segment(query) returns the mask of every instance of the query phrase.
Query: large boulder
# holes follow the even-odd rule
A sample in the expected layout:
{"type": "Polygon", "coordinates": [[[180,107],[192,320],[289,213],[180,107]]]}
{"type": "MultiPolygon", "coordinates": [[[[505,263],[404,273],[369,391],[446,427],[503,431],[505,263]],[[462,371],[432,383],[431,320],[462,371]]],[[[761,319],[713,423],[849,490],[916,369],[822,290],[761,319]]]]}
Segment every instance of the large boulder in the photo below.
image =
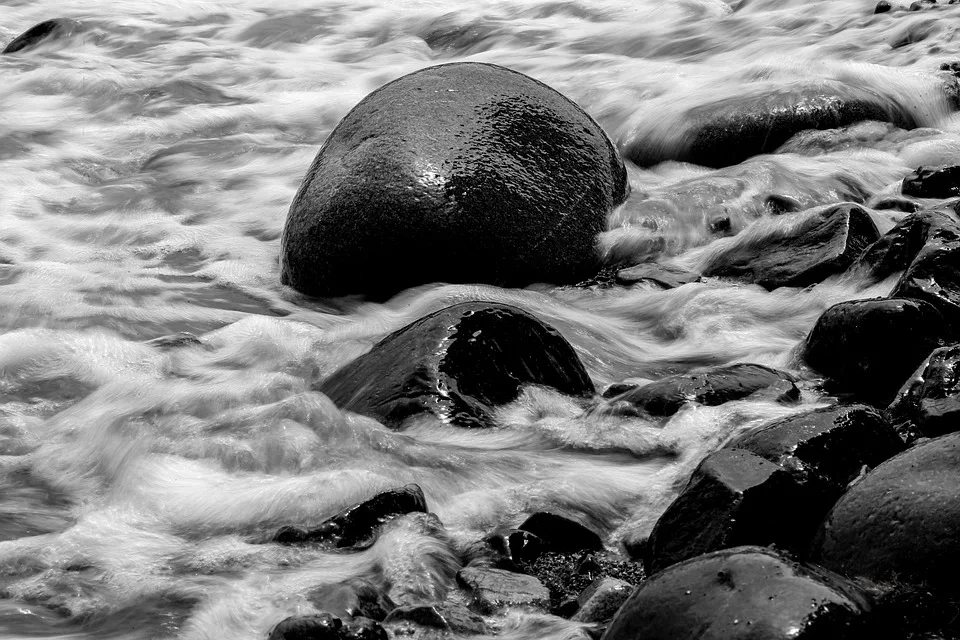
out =
{"type": "Polygon", "coordinates": [[[929,210],[908,215],[883,236],[864,251],[856,262],[860,269],[867,271],[874,280],[882,280],[895,273],[905,271],[924,248],[948,247],[960,242],[960,226],[954,218],[942,212],[929,210]]]}
{"type": "Polygon", "coordinates": [[[866,248],[880,238],[878,229],[867,211],[857,204],[841,203],[816,212],[778,218],[775,223],[765,221],[739,234],[714,255],[703,270],[703,275],[736,278],[746,282],[758,284],[770,290],[783,286],[803,287],[820,282],[829,276],[846,270],[866,248]]]}
{"type": "Polygon", "coordinates": [[[446,422],[465,427],[490,426],[493,408],[514,400],[525,383],[549,386],[569,395],[582,396],[594,393],[593,384],[572,346],[556,331],[521,309],[493,303],[469,302],[451,306],[429,315],[384,338],[370,351],[338,370],[316,387],[341,408],[374,417],[391,428],[400,428],[406,418],[428,411],[446,422]]]}
{"type": "Polygon", "coordinates": [[[960,433],[953,433],[915,446],[879,466],[857,483],[838,501],[825,520],[811,547],[810,560],[847,576],[860,576],[879,581],[894,580],[905,583],[922,584],[938,590],[959,593],[956,577],[960,571],[960,494],[960,433]]]}
{"type": "Polygon", "coordinates": [[[549,87],[522,74],[495,65],[479,63],[452,63],[424,69],[397,79],[370,94],[343,118],[319,151],[291,205],[283,235],[281,251],[281,281],[310,295],[333,296],[358,293],[384,296],[412,286],[439,281],[487,283],[504,286],[523,286],[534,282],[575,283],[595,274],[599,264],[595,237],[606,228],[607,213],[626,198],[629,189],[623,162],[601,127],[577,105],[549,87]]]}
{"type": "Polygon", "coordinates": [[[603,635],[602,640],[857,640],[865,637],[869,608],[867,600],[853,585],[839,577],[794,562],[771,550],[752,547],[740,547],[697,556],[648,578],[623,605],[603,635]]]}
{"type": "Polygon", "coordinates": [[[932,304],[919,300],[877,298],[843,302],[828,308],[820,317],[803,344],[803,357],[808,365],[833,381],[837,391],[853,394],[855,398],[877,406],[886,406],[924,358],[935,348],[940,346],[950,329],[941,314],[932,304]]]}
{"type": "Polygon", "coordinates": [[[894,427],[904,440],[912,441],[920,437],[933,437],[960,430],[960,343],[934,350],[905,384],[885,412],[894,427]]]}

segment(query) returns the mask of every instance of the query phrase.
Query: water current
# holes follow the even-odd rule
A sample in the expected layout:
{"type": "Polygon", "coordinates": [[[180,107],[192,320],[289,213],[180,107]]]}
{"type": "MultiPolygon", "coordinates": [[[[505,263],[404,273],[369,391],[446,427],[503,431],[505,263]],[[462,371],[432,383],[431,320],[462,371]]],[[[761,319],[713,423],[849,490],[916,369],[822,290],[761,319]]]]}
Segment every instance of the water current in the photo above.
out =
{"type": "MultiPolygon", "coordinates": [[[[600,241],[611,259],[660,257],[688,267],[701,263],[712,237],[705,222],[723,214],[735,233],[750,224],[775,225],[763,203],[773,193],[810,208],[854,197],[896,195],[900,178],[918,165],[954,161],[960,151],[960,122],[951,113],[936,70],[956,50],[960,5],[874,16],[872,0],[613,0],[331,1],[9,0],[0,3],[0,40],[5,43],[40,20],[64,17],[78,21],[66,36],[0,59],[0,587],[0,638],[262,638],[284,616],[314,611],[303,595],[311,587],[374,573],[386,579],[398,604],[428,600],[450,589],[460,553],[488,533],[541,509],[568,515],[600,531],[611,551],[645,535],[702,456],[745,428],[825,401],[811,384],[797,407],[750,399],[715,407],[688,407],[666,421],[606,415],[554,392],[533,387],[499,413],[497,429],[467,431],[422,418],[405,431],[391,432],[370,418],[344,413],[309,387],[395,329],[452,303],[474,299],[516,304],[554,326],[574,345],[598,388],[626,379],[643,381],[701,366],[743,361],[797,370],[796,348],[823,309],[842,300],[887,294],[893,281],[869,286],[850,275],[809,287],[774,290],[712,279],[667,291],[650,285],[607,288],[536,285],[521,289],[445,284],[441,263],[434,283],[407,290],[387,301],[310,299],[279,285],[279,242],[288,206],[308,165],[338,120],[367,93],[404,74],[437,63],[467,59],[504,65],[545,82],[583,106],[622,148],[641,135],[671,136],[686,109],[714,101],[821,81],[851,84],[900,104],[922,128],[906,131],[879,122],[793,140],[781,150],[720,171],[671,161],[645,169],[627,163],[633,193],[600,241]],[[409,518],[387,529],[371,550],[351,555],[262,543],[281,525],[312,525],[381,489],[418,482],[444,531],[409,518]],[[182,332],[199,335],[200,344],[155,340],[182,332]]],[[[576,624],[527,613],[512,613],[491,622],[499,637],[575,638],[576,624]]],[[[904,214],[869,208],[882,232],[904,214]]]]}

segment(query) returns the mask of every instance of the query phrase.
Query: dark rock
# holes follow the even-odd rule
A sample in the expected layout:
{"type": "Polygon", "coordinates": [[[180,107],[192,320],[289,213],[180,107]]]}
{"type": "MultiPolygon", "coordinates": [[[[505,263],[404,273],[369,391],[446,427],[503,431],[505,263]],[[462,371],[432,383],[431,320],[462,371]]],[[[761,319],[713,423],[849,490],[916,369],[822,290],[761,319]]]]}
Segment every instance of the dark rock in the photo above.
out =
{"type": "Polygon", "coordinates": [[[361,617],[357,617],[346,621],[341,631],[341,636],[342,640],[388,640],[388,635],[385,629],[377,622],[368,618],[361,617]]]}
{"type": "Polygon", "coordinates": [[[624,155],[643,168],[668,160],[674,160],[718,168],[737,164],[753,156],[774,151],[797,133],[809,129],[832,129],[867,120],[890,122],[904,129],[911,129],[917,126],[915,118],[898,104],[884,99],[869,90],[837,83],[824,82],[819,84],[757,95],[746,95],[722,99],[694,107],[666,122],[661,119],[636,133],[623,146],[624,155]]]}
{"type": "Polygon", "coordinates": [[[3,50],[2,54],[9,54],[18,52],[44,42],[71,35],[79,29],[81,23],[68,19],[52,19],[38,23],[10,42],[3,50]]]}
{"type": "Polygon", "coordinates": [[[464,588],[468,590],[472,597],[472,604],[480,613],[489,614],[503,607],[520,607],[537,610],[546,610],[549,604],[550,592],[536,577],[498,569],[478,567],[467,567],[458,572],[457,581],[464,588]]]}
{"type": "Polygon", "coordinates": [[[864,638],[869,604],[854,586],[837,576],[798,564],[770,550],[753,547],[742,547],[715,552],[690,559],[646,580],[621,608],[603,636],[603,640],[809,640],[860,640],[864,638]]]}
{"type": "Polygon", "coordinates": [[[731,228],[731,221],[729,216],[721,216],[710,219],[707,226],[710,232],[714,234],[726,234],[731,228]]]}
{"type": "Polygon", "coordinates": [[[518,526],[519,530],[531,533],[538,537],[544,544],[547,550],[562,553],[575,553],[581,551],[603,550],[603,544],[599,535],[579,523],[562,516],[547,512],[536,512],[518,526]]]}
{"type": "Polygon", "coordinates": [[[953,328],[960,320],[960,242],[958,242],[960,227],[955,226],[939,229],[939,233],[928,234],[925,243],[891,292],[891,297],[913,298],[931,303],[941,311],[953,328]]]}
{"type": "Polygon", "coordinates": [[[419,486],[411,484],[402,488],[385,491],[376,495],[368,500],[345,510],[322,523],[319,527],[311,530],[305,530],[293,527],[282,527],[273,539],[282,544],[324,544],[338,548],[357,547],[361,548],[372,543],[380,527],[387,521],[400,515],[415,512],[427,513],[427,508],[423,493],[419,486]]]}
{"type": "Polygon", "coordinates": [[[960,430],[960,345],[954,344],[933,351],[901,389],[885,413],[903,439],[910,443],[920,437],[934,437],[960,430]]]}
{"type": "Polygon", "coordinates": [[[547,86],[512,70],[484,63],[451,63],[417,71],[385,85],[362,100],[330,134],[308,171],[291,206],[284,231],[281,250],[281,282],[306,294],[329,296],[359,293],[385,297],[405,288],[439,281],[521,286],[536,282],[575,283],[596,273],[600,261],[595,244],[597,234],[606,230],[606,213],[626,199],[629,188],[622,160],[599,125],[574,103],[547,86]]]}
{"type": "Polygon", "coordinates": [[[363,579],[356,579],[322,586],[307,593],[307,599],[320,610],[328,612],[340,618],[361,617],[382,621],[395,606],[388,596],[372,583],[363,579]]]}
{"type": "Polygon", "coordinates": [[[764,207],[773,215],[779,215],[796,212],[803,210],[803,206],[795,199],[784,195],[770,194],[764,201],[764,207]]]}
{"type": "Polygon", "coordinates": [[[877,406],[887,406],[904,382],[931,351],[940,346],[948,328],[941,313],[932,305],[921,300],[893,299],[870,299],[844,302],[828,308],[820,317],[806,339],[803,348],[803,357],[809,366],[831,379],[838,391],[852,394],[858,399],[877,406]]]}
{"type": "Polygon", "coordinates": [[[701,277],[697,274],[675,266],[655,263],[645,263],[619,270],[616,274],[616,283],[622,285],[631,285],[639,282],[650,281],[666,289],[675,288],[686,284],[700,281],[701,277]]]}
{"type": "Polygon", "coordinates": [[[909,213],[920,211],[922,207],[914,201],[898,197],[884,197],[873,202],[870,206],[876,210],[891,210],[909,213]]]}
{"type": "Polygon", "coordinates": [[[867,270],[875,281],[880,281],[897,272],[905,271],[922,250],[927,246],[936,247],[947,247],[960,241],[960,225],[950,216],[945,213],[936,211],[922,211],[907,216],[863,252],[857,261],[858,268],[867,270]]]}
{"type": "Polygon", "coordinates": [[[903,450],[904,444],[888,421],[875,409],[866,405],[853,404],[832,406],[795,414],[759,427],[733,439],[726,447],[745,450],[777,464],[802,481],[812,481],[830,488],[836,499],[841,495],[849,483],[860,476],[864,467],[873,468],[903,450]]]}
{"type": "Polygon", "coordinates": [[[817,526],[835,498],[810,483],[801,482],[793,475],[779,466],[747,451],[724,448],[706,457],[696,469],[686,487],[659,519],[649,537],[644,562],[647,572],[652,573],[699,554],[745,544],[772,545],[794,552],[805,550],[817,526]]]}
{"type": "Polygon", "coordinates": [[[525,570],[539,579],[550,590],[550,613],[566,617],[575,614],[579,606],[576,598],[597,579],[608,577],[638,585],[644,579],[645,574],[641,563],[613,558],[604,553],[566,554],[548,552],[541,555],[534,564],[524,566],[525,570]]]}
{"type": "Polygon", "coordinates": [[[630,383],[623,382],[619,383],[614,383],[608,386],[602,393],[602,397],[608,399],[617,397],[627,392],[637,389],[641,386],[635,383],[630,383]]]}
{"type": "Polygon", "coordinates": [[[146,344],[163,350],[172,349],[188,346],[202,346],[202,342],[196,335],[189,332],[180,332],[172,335],[158,337],[148,341],[146,344]]]}
{"type": "Polygon", "coordinates": [[[567,394],[581,396],[593,393],[593,385],[572,346],[556,331],[526,312],[516,308],[492,303],[470,302],[455,305],[429,315],[384,338],[369,352],[346,365],[316,387],[341,408],[374,417],[390,428],[399,428],[407,417],[429,411],[444,421],[463,427],[489,426],[493,407],[514,401],[524,384],[547,385],[567,394]]]}
{"type": "Polygon", "coordinates": [[[960,433],[953,433],[917,445],[877,467],[851,488],[837,503],[826,518],[811,547],[810,560],[847,576],[860,576],[879,581],[891,579],[910,584],[925,584],[931,589],[958,593],[956,576],[960,570],[960,497],[960,433]]]}
{"type": "Polygon", "coordinates": [[[341,640],[342,621],[326,612],[318,615],[294,616],[285,619],[272,628],[267,640],[341,640]]]}
{"type": "Polygon", "coordinates": [[[887,0],[880,0],[875,7],[874,14],[877,14],[889,12],[893,8],[891,3],[887,0]]]}
{"type": "Polygon", "coordinates": [[[866,248],[880,238],[880,233],[868,212],[858,204],[843,203],[811,214],[798,214],[786,230],[783,225],[789,220],[781,217],[776,226],[768,225],[766,232],[749,230],[740,234],[703,269],[704,275],[735,278],[760,285],[770,290],[784,286],[803,287],[820,282],[829,276],[846,270],[866,248]]]}
{"type": "Polygon", "coordinates": [[[923,198],[935,198],[942,199],[960,196],[960,165],[943,165],[935,167],[920,167],[914,172],[903,179],[902,184],[902,194],[923,198]]]}
{"type": "Polygon", "coordinates": [[[703,372],[671,376],[649,384],[629,390],[613,398],[613,400],[627,402],[642,409],[652,415],[661,416],[671,416],[690,401],[704,405],[713,406],[748,397],[758,392],[771,390],[774,397],[788,401],[799,400],[799,390],[795,385],[796,378],[790,374],[757,364],[735,364],[709,369],[703,372]]]}
{"type": "Polygon", "coordinates": [[[432,605],[419,605],[400,607],[391,611],[384,624],[393,624],[404,621],[411,622],[420,626],[429,627],[446,630],[459,635],[481,635],[488,631],[483,619],[465,608],[449,603],[432,605]]]}
{"type": "Polygon", "coordinates": [[[495,554],[494,567],[518,572],[521,565],[535,562],[545,549],[545,544],[539,537],[527,531],[509,530],[486,537],[485,541],[490,550],[495,554]]]}
{"type": "Polygon", "coordinates": [[[603,577],[594,581],[578,598],[578,610],[572,617],[573,621],[589,623],[600,623],[609,621],[621,606],[630,596],[634,590],[634,585],[624,581],[609,577],[603,577]]]}

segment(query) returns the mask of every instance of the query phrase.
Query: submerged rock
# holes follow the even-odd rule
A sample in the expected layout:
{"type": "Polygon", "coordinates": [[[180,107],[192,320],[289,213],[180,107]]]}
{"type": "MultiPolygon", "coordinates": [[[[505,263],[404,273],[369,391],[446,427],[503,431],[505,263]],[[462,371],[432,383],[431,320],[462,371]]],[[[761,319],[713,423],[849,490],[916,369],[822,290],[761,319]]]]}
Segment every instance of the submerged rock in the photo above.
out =
{"type": "Polygon", "coordinates": [[[820,317],[806,339],[803,348],[803,357],[808,365],[832,380],[838,391],[851,393],[858,399],[877,406],[887,405],[905,381],[928,354],[942,343],[948,327],[939,311],[929,303],[919,300],[876,299],[842,302],[827,309],[820,317]]]}
{"type": "Polygon", "coordinates": [[[353,294],[389,295],[412,286],[439,281],[521,286],[536,282],[575,283],[594,274],[600,265],[595,236],[606,229],[606,213],[625,200],[629,188],[623,162],[599,125],[578,106],[549,87],[522,74],[491,64],[467,62],[446,64],[417,71],[385,85],[362,100],[331,133],[308,170],[288,214],[281,247],[281,282],[304,293],[322,296],[353,294]]]}
{"type": "Polygon", "coordinates": [[[518,529],[535,535],[544,544],[544,550],[562,553],[575,553],[581,551],[594,551],[603,549],[603,544],[598,534],[577,522],[559,515],[547,512],[536,512],[519,525],[518,529]]]}
{"type": "Polygon", "coordinates": [[[829,276],[846,270],[866,248],[880,238],[878,229],[867,211],[861,206],[850,203],[842,203],[812,214],[798,214],[798,221],[791,224],[783,217],[776,228],[768,228],[766,233],[746,231],[738,235],[722,251],[715,255],[703,270],[703,275],[735,278],[760,285],[770,290],[783,286],[802,287],[817,283],[829,276]]]}
{"type": "Polygon", "coordinates": [[[687,403],[694,402],[704,405],[713,406],[745,398],[761,391],[770,393],[771,397],[786,401],[799,400],[799,389],[795,386],[796,379],[793,375],[761,365],[741,363],[712,368],[702,372],[671,376],[643,386],[625,389],[620,385],[612,385],[604,395],[618,402],[625,402],[642,409],[651,415],[662,416],[671,416],[687,403]]]}
{"type": "Polygon", "coordinates": [[[805,550],[817,526],[835,498],[818,486],[803,482],[779,466],[747,451],[732,449],[723,449],[706,457],[696,469],[686,487],[659,519],[650,535],[645,551],[644,564],[648,573],[653,573],[681,561],[703,553],[745,544],[772,545],[795,552],[805,550]]]}
{"type": "Polygon", "coordinates": [[[359,578],[338,583],[321,586],[307,593],[307,599],[319,609],[340,618],[359,616],[374,620],[383,621],[387,614],[394,609],[395,605],[386,594],[370,581],[359,578]]]}
{"type": "Polygon", "coordinates": [[[895,579],[902,583],[923,584],[935,590],[959,592],[956,578],[960,569],[960,487],[960,434],[953,433],[915,446],[879,466],[854,485],[837,503],[826,518],[811,547],[810,560],[847,576],[860,576],[879,581],[895,579]]]}
{"type": "Polygon", "coordinates": [[[514,400],[525,383],[550,386],[565,394],[580,396],[594,393],[593,385],[572,346],[556,331],[521,309],[492,303],[469,302],[455,305],[429,315],[384,338],[372,350],[346,365],[316,387],[341,408],[371,416],[392,428],[400,428],[407,417],[429,411],[448,423],[465,427],[490,426],[493,408],[514,400]]]}
{"type": "Polygon", "coordinates": [[[2,54],[9,54],[18,52],[44,42],[71,35],[79,29],[81,23],[68,19],[51,19],[36,24],[13,40],[3,49],[2,54]]]}
{"type": "Polygon", "coordinates": [[[629,285],[646,281],[652,282],[665,289],[675,288],[686,284],[701,281],[700,275],[675,266],[655,263],[645,263],[619,270],[616,274],[616,283],[622,285],[629,285]]]}
{"type": "Polygon", "coordinates": [[[856,261],[859,269],[868,271],[874,280],[879,281],[897,272],[905,271],[919,254],[928,247],[932,250],[950,247],[960,242],[960,226],[954,218],[940,211],[922,211],[907,216],[883,236],[867,248],[856,261]]]}
{"type": "Polygon", "coordinates": [[[546,610],[549,604],[550,596],[549,590],[535,577],[498,569],[478,567],[467,567],[457,573],[457,582],[471,594],[473,606],[481,613],[490,614],[503,607],[520,607],[532,610],[546,610]]]}
{"type": "Polygon", "coordinates": [[[934,437],[960,430],[960,345],[954,344],[933,351],[901,389],[885,413],[903,439],[910,442],[920,437],[934,437]]]}
{"type": "Polygon", "coordinates": [[[752,547],[739,547],[699,556],[676,565],[644,581],[622,607],[603,635],[602,640],[792,640],[859,640],[865,637],[869,606],[865,597],[851,584],[843,579],[794,562],[771,550],[752,547]]]}
{"type": "Polygon", "coordinates": [[[349,508],[330,518],[314,529],[306,530],[293,527],[282,527],[273,540],[282,544],[327,544],[338,548],[359,547],[367,546],[372,543],[380,527],[388,520],[400,515],[416,512],[426,513],[427,509],[424,494],[418,485],[411,484],[402,488],[385,491],[364,502],[349,508]]]}

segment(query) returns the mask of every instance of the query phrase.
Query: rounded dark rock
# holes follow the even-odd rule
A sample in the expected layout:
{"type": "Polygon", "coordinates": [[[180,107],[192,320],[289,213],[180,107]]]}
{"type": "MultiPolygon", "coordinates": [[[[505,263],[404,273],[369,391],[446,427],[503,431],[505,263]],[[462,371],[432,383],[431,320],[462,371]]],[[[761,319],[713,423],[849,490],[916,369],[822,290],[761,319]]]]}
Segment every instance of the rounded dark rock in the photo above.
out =
{"type": "Polygon", "coordinates": [[[374,417],[392,428],[400,428],[407,417],[429,411],[446,422],[465,427],[490,426],[493,407],[514,401],[524,384],[545,385],[570,395],[583,396],[594,392],[593,384],[572,346],[556,331],[521,309],[493,303],[469,302],[451,306],[429,315],[384,338],[372,350],[346,365],[315,387],[341,408],[374,417]]]}
{"type": "Polygon", "coordinates": [[[878,406],[885,406],[892,400],[897,391],[925,357],[935,348],[939,346],[950,330],[941,313],[930,303],[920,300],[876,298],[839,303],[827,309],[820,317],[807,337],[803,347],[803,357],[808,365],[832,380],[838,391],[852,394],[859,400],[878,406]]]}
{"type": "Polygon", "coordinates": [[[548,512],[538,512],[533,514],[518,526],[519,530],[528,532],[538,537],[545,546],[545,550],[562,553],[575,553],[581,551],[594,551],[603,549],[603,543],[598,534],[581,524],[568,518],[548,512]]]}
{"type": "Polygon", "coordinates": [[[740,547],[702,555],[673,566],[645,580],[619,610],[603,636],[603,640],[803,640],[859,640],[865,637],[869,606],[864,596],[851,584],[838,576],[796,563],[771,550],[754,547],[740,547]]]}
{"type": "Polygon", "coordinates": [[[480,63],[450,63],[413,72],[372,92],[344,117],[325,142],[305,176],[288,214],[281,247],[281,282],[306,294],[325,296],[352,294],[389,295],[408,287],[439,281],[521,286],[536,282],[575,283],[595,274],[599,266],[595,237],[606,228],[607,212],[625,200],[629,189],[623,162],[599,125],[574,103],[542,83],[503,67],[480,63]]]}
{"type": "Polygon", "coordinates": [[[960,430],[960,343],[934,350],[905,384],[885,412],[896,429],[905,440],[912,441],[920,437],[934,437],[960,430]]]}
{"type": "Polygon", "coordinates": [[[283,620],[272,629],[268,636],[268,640],[342,640],[342,621],[326,612],[318,615],[292,616],[283,620]]]}
{"type": "Polygon", "coordinates": [[[959,593],[956,577],[960,569],[960,502],[960,433],[953,433],[917,445],[883,463],[854,485],[835,505],[823,523],[810,549],[810,560],[847,576],[857,576],[879,581],[894,579],[902,583],[923,584],[935,590],[959,593]]]}
{"type": "Polygon", "coordinates": [[[13,40],[3,49],[2,54],[16,53],[44,42],[71,35],[81,27],[79,22],[68,19],[51,19],[39,23],[24,32],[13,40]]]}

